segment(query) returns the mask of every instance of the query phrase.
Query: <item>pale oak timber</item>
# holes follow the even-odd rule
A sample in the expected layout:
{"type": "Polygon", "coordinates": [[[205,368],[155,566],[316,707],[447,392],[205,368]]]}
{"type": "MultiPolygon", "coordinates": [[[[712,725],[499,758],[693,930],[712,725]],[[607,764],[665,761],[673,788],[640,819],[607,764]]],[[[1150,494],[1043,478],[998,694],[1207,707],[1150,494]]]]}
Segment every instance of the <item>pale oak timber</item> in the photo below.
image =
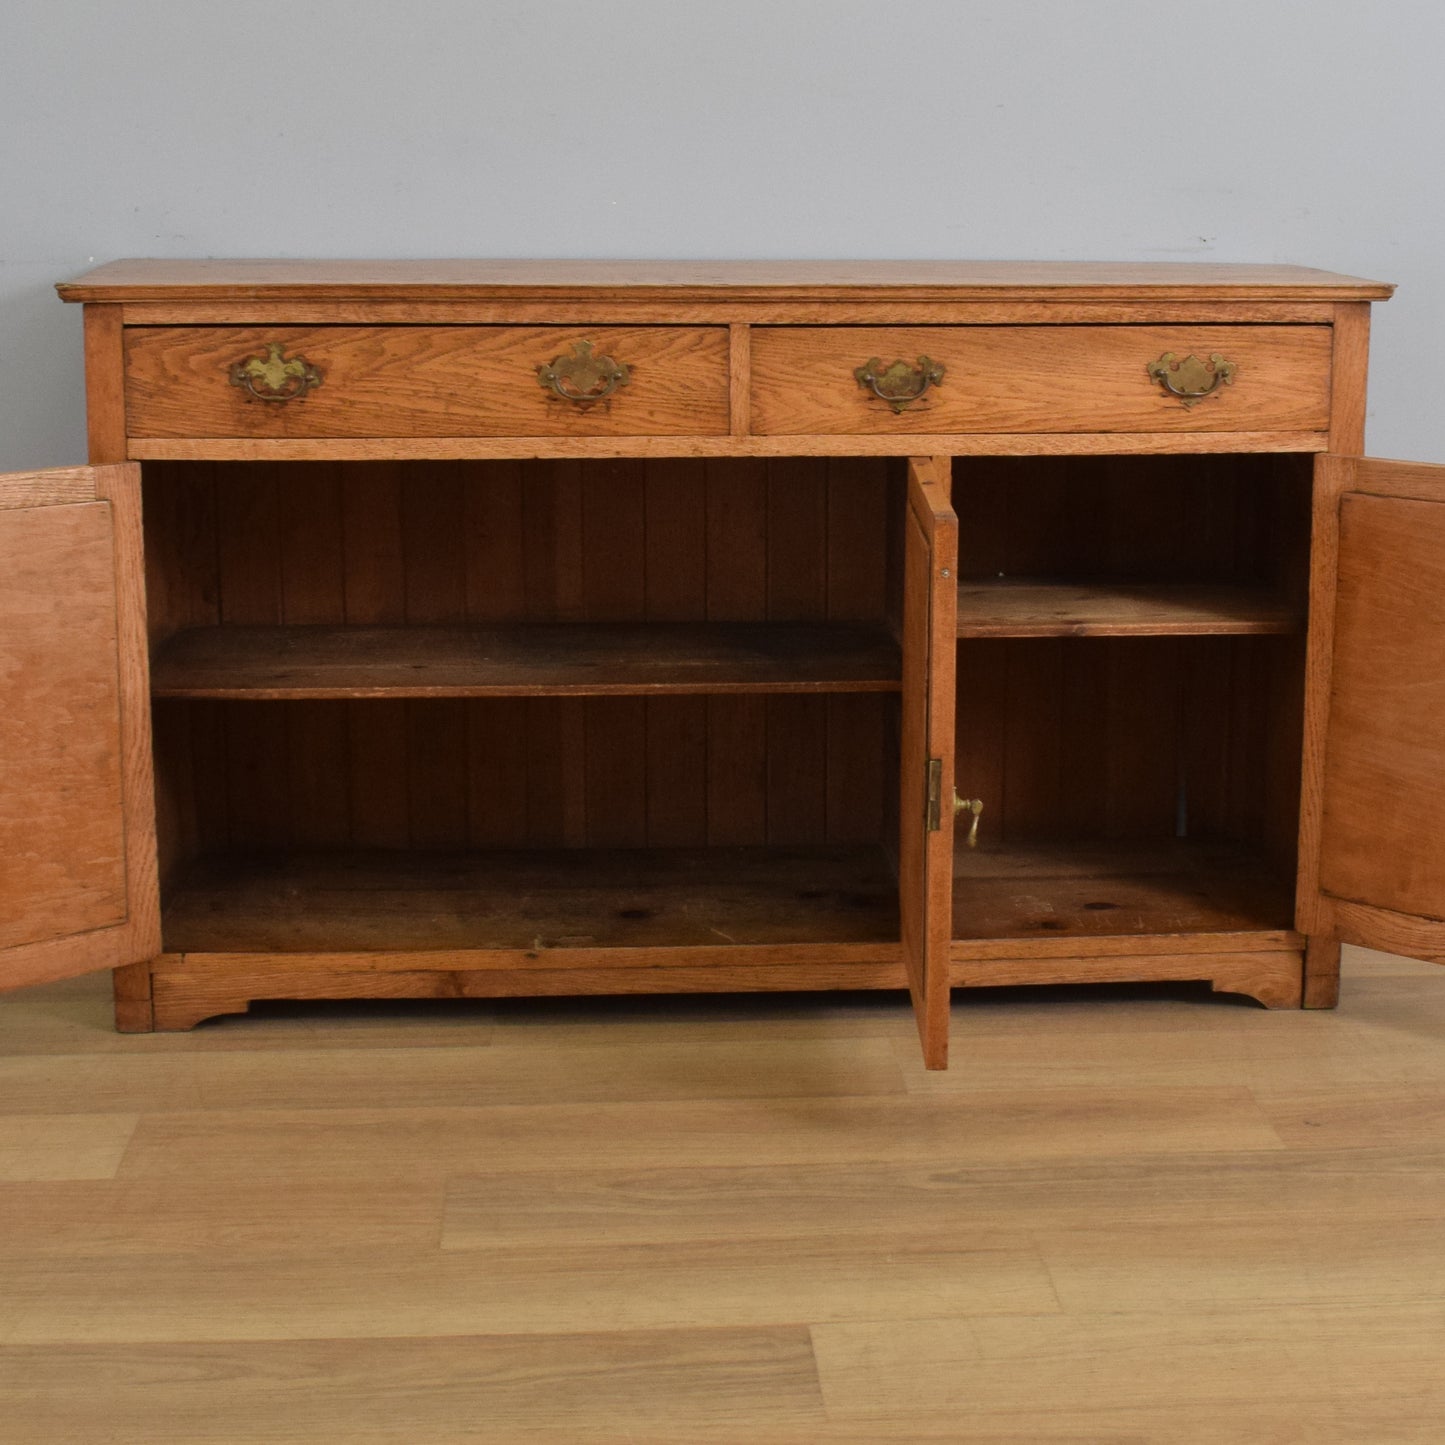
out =
{"type": "MultiPolygon", "coordinates": [[[[481,999],[668,994],[742,994],[783,990],[902,990],[908,983],[897,943],[853,944],[835,942],[714,947],[596,948],[565,946],[544,950],[479,951],[282,954],[210,953],[164,954],[155,962],[155,1028],[184,1030],[219,1014],[247,1012],[253,999],[481,999]]],[[[1155,936],[1149,941],[1119,936],[1076,942],[1073,952],[1034,946],[1026,957],[1010,957],[1007,943],[976,950],[966,942],[952,944],[947,974],[950,987],[976,989],[1072,983],[1200,982],[1219,992],[1244,994],[1274,1009],[1300,1006],[1300,949],[1264,933],[1155,936]],[[1167,943],[1168,954],[1146,952],[1167,943]]]]}
{"type": "Polygon", "coordinates": [[[1395,952],[1411,958],[1436,963],[1445,963],[1445,920],[1404,913],[1368,904],[1338,899],[1333,904],[1339,935],[1344,941],[1372,948],[1395,952]]]}
{"type": "Polygon", "coordinates": [[[897,900],[882,852],[865,848],[755,847],[703,849],[542,850],[518,853],[366,852],[224,857],[198,863],[166,902],[166,947],[173,952],[356,952],[443,949],[514,950],[543,957],[554,948],[593,950],[640,946],[801,945],[818,942],[880,944],[897,939],[897,900]]]}
{"type": "MultiPolygon", "coordinates": [[[[1354,459],[1347,474],[1348,484],[1345,490],[1363,495],[1421,502],[1441,502],[1443,472],[1440,465],[1361,457],[1354,459]]],[[[1322,465],[1330,459],[1321,459],[1322,465]]]]}
{"type": "MultiPolygon", "coordinates": [[[[1114,983],[1206,980],[1214,992],[1245,995],[1272,1009],[1300,1008],[1302,1001],[1300,949],[1214,953],[1193,953],[1176,947],[1178,940],[1165,934],[1154,934],[1154,946],[1167,942],[1173,951],[1166,954],[1131,953],[1124,950],[1072,958],[1037,957],[958,962],[959,945],[954,945],[953,985],[965,987],[1034,986],[1051,983],[1114,983]]],[[[1112,939],[1098,941],[1106,945],[1115,943],[1112,939]]]]}
{"type": "MultiPolygon", "coordinates": [[[[1356,458],[1327,454],[1316,458],[1313,465],[1309,604],[1306,652],[1307,685],[1302,743],[1301,798],[1296,907],[1297,926],[1305,933],[1328,936],[1332,930],[1332,906],[1321,890],[1319,877],[1321,828],[1324,809],[1325,763],[1335,646],[1336,590],[1339,565],[1339,512],[1341,495],[1355,485],[1356,458]]],[[[1337,997],[1338,982],[1327,977],[1319,985],[1320,1006],[1329,1008],[1337,997]]]]}
{"type": "MultiPolygon", "coordinates": [[[[1445,917],[1445,836],[1439,824],[1445,795],[1445,613],[1440,600],[1445,587],[1445,469],[1435,470],[1437,501],[1346,491],[1340,499],[1339,571],[1327,756],[1325,762],[1320,885],[1330,896],[1436,920],[1445,917]]],[[[1379,486],[1390,471],[1382,465],[1374,476],[1379,486]]]]}
{"type": "MultiPolygon", "coordinates": [[[[195,627],[296,629],[407,628],[413,638],[527,624],[609,627],[736,622],[791,626],[901,618],[903,497],[895,481],[865,530],[890,541],[869,551],[838,476],[905,457],[1017,458],[1030,480],[1005,503],[1004,556],[964,568],[965,588],[998,574],[1109,591],[1169,582],[1215,591],[1213,600],[1127,616],[1079,598],[1060,615],[1008,617],[1002,626],[1046,634],[934,640],[922,676],[932,687],[957,660],[960,683],[933,688],[931,716],[967,718],[940,762],[985,802],[985,841],[1054,842],[1082,857],[1092,836],[1118,850],[1140,928],[937,936],[953,984],[1033,977],[1166,979],[1191,973],[1275,1004],[1293,1002],[1302,951],[1328,970],[1327,934],[1295,934],[1284,873],[1310,867],[1308,814],[1294,842],[1302,688],[1316,717],[1321,693],[1297,633],[1309,523],[1296,506],[1295,465],[1263,454],[1360,448],[1367,307],[1391,288],[1302,268],[1004,263],[220,263],[118,263],[62,291],[89,305],[103,443],[146,460],[157,658],[201,642],[195,627]],[[296,407],[244,403],[243,427],[204,424],[184,383],[156,383],[175,434],[157,436],[116,373],[119,341],[173,355],[208,335],[308,335],[326,352],[327,382],[296,407]],[[678,355],[705,333],[716,355],[669,400],[625,388],[605,403],[530,427],[514,405],[478,420],[513,381],[537,382],[507,346],[576,332],[649,337],[678,355]],[[990,355],[989,366],[951,364],[912,420],[878,403],[861,435],[837,430],[866,398],[848,375],[816,423],[770,437],[767,405],[794,406],[835,346],[876,338],[905,347],[924,338],[990,355]],[[496,385],[457,395],[456,419],[379,394],[350,435],[323,416],[347,344],[394,389],[397,376],[483,338],[504,342],[496,385]],[[1157,339],[1161,351],[1223,352],[1240,367],[1233,383],[1191,408],[1107,361],[1157,339]],[[1160,885],[1140,859],[1185,828],[1257,862],[1205,871],[1203,901],[1160,885]],[[820,344],[779,387],[767,381],[767,348],[811,334],[820,344]],[[941,425],[935,409],[964,397],[948,381],[973,385],[982,411],[941,425]],[[1080,516],[1089,465],[1099,469],[1107,511],[1080,516]],[[684,402],[695,379],[714,399],[705,424],[684,402]],[[1032,371],[993,364],[1036,343],[1032,371]],[[888,556],[881,594],[867,577],[888,556]],[[1065,566],[1074,535],[1085,566],[1065,566]],[[1048,497],[1074,500],[1050,520],[1048,497]]],[[[551,852],[720,845],[894,850],[894,823],[914,811],[888,775],[900,717],[889,696],[537,695],[501,697],[305,694],[315,676],[219,697],[157,697],[165,876],[178,881],[190,859],[404,850],[487,857],[526,844],[551,852]]],[[[576,947],[552,969],[516,965],[501,948],[422,957],[315,942],[298,996],[368,956],[393,993],[409,971],[421,992],[586,988],[810,984],[888,986],[917,952],[907,905],[892,936],[839,947],[873,952],[785,961],[701,956],[576,947]]],[[[243,942],[236,951],[168,953],[156,976],[185,967],[218,988],[229,966],[255,985],[268,954],[243,942]]],[[[962,475],[953,494],[972,542],[974,486],[962,475]]],[[[799,662],[837,675],[837,657],[799,662]]],[[[214,356],[201,394],[217,397],[214,356]]]]}
{"type": "Polygon", "coordinates": [[[1256,1421],[1288,1390],[1293,1420],[1352,1417],[1364,1428],[1361,1436],[1324,1421],[1323,1439],[1371,1438],[1372,1410],[1389,1411],[1402,1394],[1436,1393],[1429,1362],[1445,1337],[1423,1303],[1380,1302],[1367,1309],[1302,1300],[1290,1310],[1219,1302],[1209,1309],[1109,1307],[1003,1320],[985,1336],[971,1323],[935,1320],[898,1327],[868,1324],[819,1326],[812,1332],[826,1399],[832,1416],[862,1420],[900,1410],[957,1412],[998,1425],[1020,1418],[1017,1390],[1024,1379],[1037,1387],[1030,1406],[1036,1422],[1099,1422],[1105,1433],[1094,1439],[1202,1442],[1242,1438],[1230,1421],[1256,1421]],[[1148,1434],[1127,1434],[1129,1417],[1143,1418],[1148,1434]],[[1258,1367],[1262,1356],[1272,1359],[1270,1371],[1258,1367]]]}
{"type": "MultiPolygon", "coordinates": [[[[435,1048],[422,1038],[405,1047],[388,1045],[375,1060],[395,1067],[359,1072],[356,1047],[315,1047],[294,1051],[278,1076],[270,1050],[217,1049],[200,1060],[181,1051],[151,1052],[144,1056],[80,1056],[64,1078],[56,1079],[52,1060],[42,1054],[6,1061],[7,1105],[27,1119],[39,1114],[64,1121],[105,1089],[112,1110],[125,1118],[163,1113],[185,1089],[201,1088],[192,1101],[198,1108],[223,1107],[227,1112],[285,1110],[303,1095],[310,1110],[445,1109],[464,1094],[490,1107],[657,1102],[836,1097],[842,1091],[869,1098],[901,1095],[906,1088],[893,1037],[877,1033],[853,1040],[852,1080],[839,1077],[835,1041],[824,1036],[794,1038],[795,1057],[782,1058],[777,1041],[737,1039],[667,1043],[640,1073],[630,1050],[569,1044],[552,1051],[539,1049],[519,1034],[500,1044],[435,1048]]],[[[20,1253],[8,1239],[0,1248],[0,1259],[20,1253]]],[[[410,1243],[432,1247],[435,1240],[412,1237],[410,1243]]]]}
{"type": "Polygon", "coordinates": [[[273,956],[227,954],[161,955],[154,976],[156,1030],[188,1030],[217,1015],[245,1013],[257,999],[477,999],[703,994],[708,995],[868,989],[905,990],[908,982],[894,943],[863,947],[836,943],[823,946],[791,945],[780,962],[739,962],[736,955],[763,951],[733,946],[727,963],[689,960],[694,950],[673,945],[633,957],[618,949],[599,961],[598,951],[572,950],[562,955],[589,958],[596,966],[515,969],[497,954],[491,958],[502,967],[428,969],[426,956],[366,955],[362,964],[396,962],[397,968],[350,967],[357,955],[321,955],[301,960],[313,966],[276,971],[273,956]],[[893,961],[879,962],[879,955],[890,955],[893,961]]]}
{"type": "Polygon", "coordinates": [[[936,451],[957,456],[1038,456],[1179,454],[1258,452],[1324,452],[1329,444],[1324,431],[982,434],[901,432],[874,435],[665,437],[549,436],[422,438],[250,438],[244,437],[132,438],[126,452],[132,460],[282,460],[383,461],[513,458],[696,457],[896,456],[936,451]]]}
{"type": "MultiPolygon", "coordinates": [[[[1311,639],[1307,662],[1301,807],[1298,851],[1297,908],[1301,925],[1313,936],[1306,957],[1306,1007],[1334,1007],[1339,997],[1339,947],[1329,941],[1334,932],[1332,902],[1319,887],[1324,756],[1334,639],[1333,591],[1338,560],[1338,509],[1340,492],[1348,479],[1344,469],[1327,459],[1320,460],[1316,472],[1317,499],[1313,526],[1314,550],[1311,580],[1311,639]]],[[[1338,304],[1334,321],[1330,453],[1341,456],[1353,456],[1364,451],[1370,317],[1369,305],[1354,302],[1338,304]]]]}
{"type": "Polygon", "coordinates": [[[511,259],[383,260],[190,260],[128,259],[108,263],[56,288],[67,301],[228,300],[238,297],[287,301],[298,295],[330,300],[400,298],[460,300],[497,297],[512,301],[548,298],[585,303],[618,295],[674,301],[725,296],[741,298],[837,294],[855,297],[873,292],[879,300],[974,298],[1049,300],[1081,295],[1104,299],[1195,300],[1242,299],[1384,300],[1393,286],[1307,267],[1238,264],[976,261],[591,261],[511,259]]]}
{"type": "Polygon", "coordinates": [[[954,736],[953,706],[958,519],[949,504],[948,458],[920,457],[909,459],[903,546],[904,593],[901,623],[904,677],[899,731],[901,749],[898,860],[902,953],[927,1068],[936,1069],[947,1065],[949,986],[947,973],[951,888],[950,867],[954,736]]]}
{"type": "Polygon", "coordinates": [[[138,481],[135,468],[120,465],[0,477],[0,609],[5,616],[0,672],[12,684],[1,724],[6,777],[0,792],[0,886],[5,894],[0,936],[0,981],[12,986],[135,961],[158,949],[159,932],[141,571],[138,481]]]}
{"type": "Polygon", "coordinates": [[[747,436],[751,430],[750,399],[751,355],[751,328],[745,324],[734,323],[729,326],[729,431],[732,436],[747,436]]]}
{"type": "MultiPolygon", "coordinates": [[[[120,307],[109,305],[85,305],[83,313],[88,454],[91,464],[115,464],[127,461],[123,315],[120,307]]],[[[150,1005],[150,970],[147,962],[131,962],[117,967],[112,974],[117,1030],[146,1031],[153,1027],[150,1005]]],[[[159,849],[160,836],[153,814],[171,803],[164,786],[157,787],[153,761],[151,786],[155,791],[155,811],[142,804],[146,831],[156,840],[157,872],[160,866],[159,849]]],[[[143,578],[147,627],[155,626],[158,608],[150,585],[153,574],[143,578]]],[[[148,550],[141,538],[141,556],[148,550]]]]}
{"type": "Polygon", "coordinates": [[[1314,431],[1328,426],[1331,331],[1329,327],[1015,327],[755,328],[752,344],[752,425],[760,435],[889,434],[904,431],[956,433],[1314,431]],[[1188,407],[1149,376],[1145,367],[1166,353],[1207,359],[1218,352],[1238,366],[1234,381],[1188,407]],[[873,357],[913,365],[924,354],[945,369],[941,381],[897,411],[857,382],[853,371],[873,357]]]}
{"type": "Polygon", "coordinates": [[[74,506],[97,501],[96,469],[91,467],[76,467],[65,469],[52,469],[41,472],[9,474],[0,487],[0,510],[14,511],[51,506],[74,506]]]}
{"type": "Polygon", "coordinates": [[[1173,842],[1144,847],[1077,843],[957,851],[954,866],[952,955],[955,981],[968,986],[1037,982],[1208,979],[1215,991],[1247,994],[1270,1007],[1300,1007],[1302,981],[1301,939],[1280,927],[1289,918],[1289,886],[1257,858],[1219,845],[1173,842]]]}
{"type": "Polygon", "coordinates": [[[9,1204],[5,1184],[114,1179],[141,1115],[99,1108],[92,1113],[10,1113],[0,1116],[0,1199],[9,1204]]]}
{"type": "Polygon", "coordinates": [[[726,433],[728,426],[728,333],[725,329],[464,327],[328,328],[129,328],[126,341],[127,426],[132,436],[190,438],[198,435],[323,438],[524,435],[632,436],[654,434],[726,433]],[[629,370],[629,379],[597,403],[578,404],[560,397],[539,383],[538,368],[570,355],[581,341],[629,370]],[[229,380],[232,366],[265,354],[272,344],[316,367],[322,382],[291,402],[256,400],[229,380]]]}
{"type": "Polygon", "coordinates": [[[97,1278],[81,1279],[77,1262],[0,1262],[8,1298],[19,1313],[11,1344],[53,1344],[64,1306],[78,1295],[95,1299],[62,1336],[95,1345],[147,1338],[145,1320],[162,1340],[177,1326],[159,1323],[193,1318],[218,1297],[230,1301],[225,1310],[211,1309],[213,1340],[438,1338],[476,1332],[514,1337],[566,1334],[581,1315],[615,1338],[671,1328],[726,1329],[779,1323],[791,1303],[793,1320],[850,1321],[909,1318],[930,1281],[939,1309],[984,1317],[1050,1310],[1049,1276],[1025,1235],[1010,1232],[939,1243],[897,1242],[892,1253],[864,1250],[850,1257],[827,1239],[723,1240],[592,1249],[552,1248],[391,1253],[342,1248],[281,1259],[223,1255],[200,1259],[111,1256],[97,1278]],[[293,1292],[285,1298],[276,1289],[275,1270],[289,1273],[293,1292]],[[50,1297],[37,1301],[37,1280],[50,1297]]]}
{"type": "Polygon", "coordinates": [[[1330,451],[1353,456],[1364,451],[1365,440],[1370,314],[1369,304],[1348,302],[1337,305],[1333,319],[1332,336],[1330,419],[1330,451]]]}
{"type": "Polygon", "coordinates": [[[124,331],[120,309],[114,306],[87,305],[83,312],[87,422],[89,461],[93,464],[113,464],[125,461],[127,437],[124,361],[124,331]]]}
{"type": "Polygon", "coordinates": [[[437,1445],[460,1443],[484,1419],[489,1440],[505,1445],[526,1440],[544,1445],[614,1445],[620,1436],[606,1421],[627,1421],[627,1438],[644,1445],[695,1438],[693,1421],[706,1420],[707,1440],[726,1440],[737,1426],[716,1421],[766,1421],[773,1442],[818,1439],[822,1411],[807,1329],[788,1325],[766,1328],[562,1332],[532,1335],[463,1333],[453,1338],[218,1342],[188,1346],[182,1370],[168,1344],[100,1344],[62,1349],[43,1344],[14,1347],[0,1381],[0,1407],[25,1390],[30,1403],[14,1407],[33,1439],[92,1439],[107,1436],[118,1445],[218,1445],[242,1415],[248,1440],[263,1445],[310,1438],[400,1444],[422,1432],[437,1445]],[[78,1369],[107,1384],[98,1392],[61,1388],[61,1378],[78,1369]],[[227,1378],[245,1392],[245,1408],[222,1405],[216,1389],[227,1378]],[[419,1389],[422,1405],[399,1403],[411,1389],[419,1389]]]}
{"type": "MultiPolygon", "coordinates": [[[[1156,302],[1142,301],[1091,302],[1075,299],[1030,302],[926,301],[789,300],[640,302],[614,298],[589,308],[585,319],[596,324],[806,325],[929,324],[964,325],[1035,324],[1332,324],[1340,308],[1327,302],[1233,301],[1156,302]]],[[[234,300],[230,302],[136,302],[116,304],[126,326],[193,325],[355,324],[360,325],[486,324],[574,325],[580,316],[576,304],[556,301],[310,301],[299,298],[287,302],[234,300]]]]}
{"type": "Polygon", "coordinates": [[[0,1285],[7,1303],[0,1409],[18,1439],[110,1438],[122,1445],[193,1445],[246,1432],[257,1445],[367,1435],[386,1444],[474,1439],[479,1418],[498,1442],[798,1442],[1157,1442],[1308,1438],[1435,1444],[1441,1410],[1438,1235],[1445,1000],[1425,966],[1352,957],[1344,1013],[1271,1015],[1173,991],[1022,991],[971,999],[957,1011],[966,1042],[947,1075],[922,1070],[906,1006],[888,999],[516,1004],[462,1006],[499,1051],[425,1005],[385,1020],[350,1005],[271,1010],[242,1025],[119,1041],[108,1031],[102,981],[81,979],[0,1000],[0,1032],[29,1050],[17,1102],[42,1113],[0,1116],[0,1158],[15,1172],[0,1188],[0,1285]],[[688,1094],[703,1074],[736,1091],[738,1049],[708,1047],[727,1036],[753,1062],[756,1096],[688,1094]],[[473,1060],[512,1083],[507,1104],[455,1093],[473,1060]],[[607,1098],[563,1098],[596,1068],[607,1098]],[[1327,1270],[1319,1262],[1343,1233],[1359,1243],[1327,1270]],[[367,1107],[345,1107],[348,1076],[363,1090],[367,1107]],[[478,1332],[506,1306],[498,1333],[478,1332]]]}

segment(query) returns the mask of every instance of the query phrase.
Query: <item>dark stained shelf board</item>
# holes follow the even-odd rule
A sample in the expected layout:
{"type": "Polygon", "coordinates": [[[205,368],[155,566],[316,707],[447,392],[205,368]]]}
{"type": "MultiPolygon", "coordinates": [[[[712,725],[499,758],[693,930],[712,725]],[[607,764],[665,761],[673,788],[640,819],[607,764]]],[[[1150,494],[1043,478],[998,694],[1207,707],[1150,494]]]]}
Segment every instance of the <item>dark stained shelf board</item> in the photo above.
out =
{"type": "Polygon", "coordinates": [[[440,853],[364,851],[290,855],[221,854],[198,861],[163,905],[165,946],[169,952],[361,953],[406,950],[583,950],[621,948],[897,943],[898,887],[881,847],[753,847],[739,848],[440,853]]]}
{"type": "Polygon", "coordinates": [[[1156,843],[1057,842],[957,849],[954,868],[953,937],[962,939],[1103,937],[1287,929],[1293,926],[1293,880],[1281,877],[1260,855],[1226,844],[1164,839],[1156,843]]]}
{"type": "Polygon", "coordinates": [[[1083,584],[1008,580],[983,582],[963,581],[958,588],[957,635],[965,638],[1278,634],[1303,630],[1303,612],[1269,589],[1225,585],[1083,584]]]}
{"type": "Polygon", "coordinates": [[[152,665],[152,692],[158,697],[281,699],[645,695],[743,693],[887,692],[900,688],[901,664],[898,646],[884,625],[864,623],[665,623],[540,623],[487,627],[266,626],[197,628],[179,633],[160,647],[152,665]]]}

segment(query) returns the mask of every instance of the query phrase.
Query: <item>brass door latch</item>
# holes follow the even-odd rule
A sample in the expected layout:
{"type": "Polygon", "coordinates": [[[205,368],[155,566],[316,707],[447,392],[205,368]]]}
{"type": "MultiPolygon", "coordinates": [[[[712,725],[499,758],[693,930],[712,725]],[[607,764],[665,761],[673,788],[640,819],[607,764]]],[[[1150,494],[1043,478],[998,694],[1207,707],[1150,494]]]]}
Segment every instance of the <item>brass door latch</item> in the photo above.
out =
{"type": "MultiPolygon", "coordinates": [[[[942,789],[943,767],[942,759],[928,759],[925,809],[925,827],[927,831],[938,831],[942,824],[942,789]]],[[[972,823],[965,841],[967,846],[976,848],[980,816],[984,808],[984,802],[980,799],[963,799],[955,790],[952,795],[952,810],[955,817],[965,812],[972,813],[972,823]]]]}
{"type": "Polygon", "coordinates": [[[964,799],[955,791],[953,797],[953,810],[956,817],[965,812],[971,813],[972,819],[968,834],[965,841],[967,847],[976,847],[977,843],[980,817],[985,805],[981,799],[964,799]]]}

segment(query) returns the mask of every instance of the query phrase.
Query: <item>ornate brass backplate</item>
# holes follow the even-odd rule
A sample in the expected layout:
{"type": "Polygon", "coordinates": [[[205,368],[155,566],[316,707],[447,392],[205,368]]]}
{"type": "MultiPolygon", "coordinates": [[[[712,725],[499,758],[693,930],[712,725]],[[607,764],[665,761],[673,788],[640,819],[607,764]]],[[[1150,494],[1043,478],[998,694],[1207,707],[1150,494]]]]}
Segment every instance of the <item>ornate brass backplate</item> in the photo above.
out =
{"type": "Polygon", "coordinates": [[[322,385],[323,373],[301,355],[286,359],[281,343],[267,343],[265,356],[253,356],[232,364],[229,373],[230,383],[245,390],[251,399],[269,402],[286,402],[303,398],[308,391],[322,385]]]}
{"type": "Polygon", "coordinates": [[[1207,397],[1215,394],[1220,386],[1233,383],[1238,368],[1219,353],[1213,353],[1207,362],[1192,354],[1182,359],[1172,352],[1166,352],[1158,360],[1148,363],[1146,369],[1149,376],[1160,383],[1167,393],[1179,399],[1183,406],[1191,408],[1207,397]]]}
{"type": "Polygon", "coordinates": [[[602,400],[630,381],[630,369],[607,355],[593,355],[593,342],[581,339],[573,345],[571,355],[558,356],[549,364],[537,365],[538,383],[564,400],[583,406],[602,400]]]}
{"type": "Polygon", "coordinates": [[[859,384],[889,405],[895,413],[900,413],[911,403],[921,398],[931,386],[941,383],[945,372],[944,365],[921,355],[914,366],[899,358],[885,368],[879,357],[872,357],[862,366],[855,368],[854,375],[859,384]]]}

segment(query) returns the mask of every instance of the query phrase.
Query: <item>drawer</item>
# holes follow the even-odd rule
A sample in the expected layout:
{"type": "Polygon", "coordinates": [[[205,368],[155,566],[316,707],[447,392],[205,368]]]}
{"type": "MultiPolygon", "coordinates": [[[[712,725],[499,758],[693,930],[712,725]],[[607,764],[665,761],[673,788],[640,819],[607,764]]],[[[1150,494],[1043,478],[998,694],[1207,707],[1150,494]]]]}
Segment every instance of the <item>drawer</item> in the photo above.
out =
{"type": "Polygon", "coordinates": [[[751,414],[755,433],[796,434],[1323,431],[1329,426],[1331,327],[1307,325],[1112,326],[792,327],[756,328],[752,337],[751,414]],[[1162,373],[1178,392],[1211,390],[1208,395],[1173,395],[1149,368],[1168,356],[1162,373]],[[920,357],[935,369],[925,388],[920,357]],[[874,384],[854,373],[872,364],[874,384]]]}
{"type": "Polygon", "coordinates": [[[317,327],[129,327],[125,332],[127,434],[144,438],[346,438],[496,436],[621,436],[722,434],[728,431],[728,334],[726,328],[437,326],[317,327]]]}

